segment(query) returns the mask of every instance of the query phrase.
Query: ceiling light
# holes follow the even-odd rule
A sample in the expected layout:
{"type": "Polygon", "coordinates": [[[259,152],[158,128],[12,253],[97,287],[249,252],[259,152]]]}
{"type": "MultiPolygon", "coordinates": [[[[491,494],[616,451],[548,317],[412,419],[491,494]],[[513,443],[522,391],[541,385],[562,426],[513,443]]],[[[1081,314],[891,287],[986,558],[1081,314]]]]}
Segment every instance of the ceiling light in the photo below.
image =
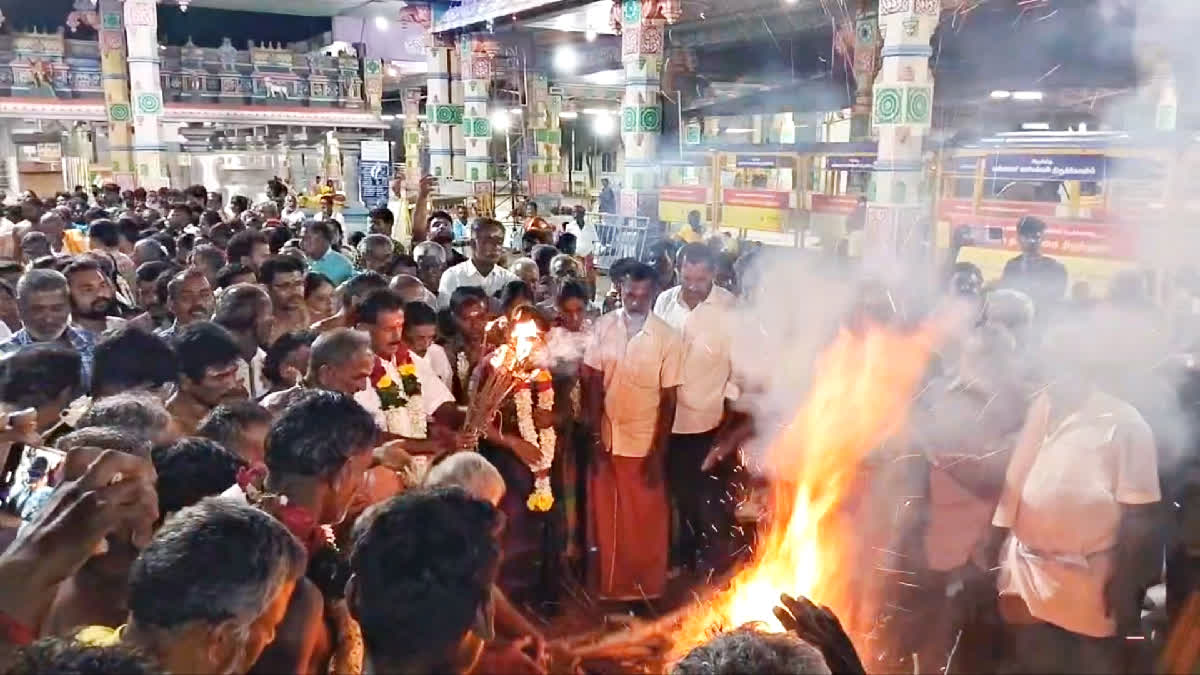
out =
{"type": "Polygon", "coordinates": [[[560,72],[567,73],[572,72],[578,67],[578,54],[572,46],[568,45],[562,45],[554,52],[553,62],[555,69],[560,72]]]}
{"type": "Polygon", "coordinates": [[[593,42],[597,39],[598,35],[596,31],[592,30],[589,30],[585,32],[585,37],[588,42],[593,42]]]}
{"type": "Polygon", "coordinates": [[[559,116],[562,119],[574,119],[578,118],[578,112],[572,111],[562,111],[559,116]]]}
{"type": "Polygon", "coordinates": [[[592,125],[593,132],[598,136],[602,137],[611,135],[615,131],[616,125],[612,116],[608,115],[598,115],[593,118],[592,125]]]}
{"type": "Polygon", "coordinates": [[[387,17],[381,16],[375,16],[374,22],[376,29],[380,31],[386,31],[390,28],[390,23],[387,17]]]}
{"type": "Polygon", "coordinates": [[[391,114],[383,114],[379,116],[382,121],[387,121],[389,122],[394,120],[395,119],[395,115],[391,114]]]}
{"type": "Polygon", "coordinates": [[[622,84],[625,78],[625,71],[622,69],[609,69],[595,72],[584,75],[580,78],[584,83],[600,86],[614,86],[622,84]]]}
{"type": "Polygon", "coordinates": [[[615,110],[599,108],[585,108],[582,112],[586,115],[591,115],[604,116],[616,114],[615,110]]]}
{"type": "Polygon", "coordinates": [[[512,115],[519,116],[523,115],[523,109],[519,107],[515,107],[508,112],[512,115]]]}
{"type": "Polygon", "coordinates": [[[754,129],[750,128],[727,128],[724,133],[731,134],[752,133],[754,129]]]}
{"type": "Polygon", "coordinates": [[[1046,131],[1050,130],[1050,124],[1043,122],[1028,122],[1021,125],[1022,130],[1029,131],[1046,131]]]}
{"type": "Polygon", "coordinates": [[[387,69],[387,73],[389,77],[394,77],[398,76],[399,72],[397,68],[389,66],[387,69]]]}
{"type": "Polygon", "coordinates": [[[1043,93],[1040,91],[1017,91],[1012,93],[1013,100],[1030,101],[1039,101],[1043,99],[1043,93]]]}
{"type": "Polygon", "coordinates": [[[995,90],[991,92],[990,96],[992,99],[1001,100],[1007,99],[1012,96],[1012,92],[1005,90],[995,90]]]}
{"type": "Polygon", "coordinates": [[[494,129],[498,131],[507,131],[511,125],[511,119],[507,111],[503,110],[496,110],[491,116],[491,124],[494,129]]]}

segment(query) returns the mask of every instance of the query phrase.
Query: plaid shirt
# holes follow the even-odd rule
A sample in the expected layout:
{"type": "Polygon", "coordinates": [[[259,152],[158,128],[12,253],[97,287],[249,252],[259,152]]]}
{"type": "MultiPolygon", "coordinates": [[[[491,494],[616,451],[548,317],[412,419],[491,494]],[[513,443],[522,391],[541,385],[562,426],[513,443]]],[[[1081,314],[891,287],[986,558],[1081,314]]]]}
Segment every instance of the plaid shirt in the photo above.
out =
{"type": "MultiPolygon", "coordinates": [[[[68,325],[63,334],[58,341],[75,349],[81,357],[81,374],[83,389],[87,390],[90,386],[90,379],[93,365],[95,344],[95,337],[88,331],[73,325],[68,325]]],[[[22,348],[40,342],[31,337],[25,328],[0,343],[0,361],[14,354],[22,348]]]]}

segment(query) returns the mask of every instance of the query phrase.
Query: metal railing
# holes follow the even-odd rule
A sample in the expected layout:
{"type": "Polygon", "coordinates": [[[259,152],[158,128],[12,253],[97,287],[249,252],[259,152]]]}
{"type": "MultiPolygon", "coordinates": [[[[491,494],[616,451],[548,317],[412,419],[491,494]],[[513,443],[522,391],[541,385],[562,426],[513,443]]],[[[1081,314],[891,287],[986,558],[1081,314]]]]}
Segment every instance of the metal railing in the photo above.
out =
{"type": "Polygon", "coordinates": [[[599,213],[586,213],[584,222],[595,227],[597,235],[597,240],[593,254],[594,264],[598,269],[607,270],[613,262],[622,258],[632,258],[640,260],[647,244],[650,227],[649,219],[645,217],[627,217],[615,214],[599,213]]]}

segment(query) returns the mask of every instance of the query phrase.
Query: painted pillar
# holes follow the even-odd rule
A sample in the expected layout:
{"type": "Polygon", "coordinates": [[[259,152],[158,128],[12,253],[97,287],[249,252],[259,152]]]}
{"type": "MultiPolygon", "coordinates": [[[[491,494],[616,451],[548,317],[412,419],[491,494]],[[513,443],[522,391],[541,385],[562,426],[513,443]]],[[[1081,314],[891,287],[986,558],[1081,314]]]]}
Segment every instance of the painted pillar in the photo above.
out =
{"type": "Polygon", "coordinates": [[[383,79],[384,66],[382,59],[365,59],[363,63],[364,81],[364,94],[369,110],[377,115],[382,113],[383,79]]]}
{"type": "Polygon", "coordinates": [[[660,77],[664,52],[664,17],[653,13],[658,6],[657,0],[622,0],[622,58],[625,74],[625,90],[622,104],[620,125],[624,147],[624,174],[620,200],[620,211],[623,216],[643,216],[653,218],[657,216],[657,191],[659,171],[656,162],[657,148],[662,126],[662,107],[659,99],[660,77]]]}
{"type": "Polygon", "coordinates": [[[872,92],[879,65],[878,53],[879,45],[878,0],[860,0],[855,22],[853,70],[856,84],[855,98],[851,110],[851,129],[850,136],[852,141],[870,140],[872,134],[871,114],[872,110],[872,92]]]}
{"type": "Polygon", "coordinates": [[[450,85],[450,48],[438,36],[430,35],[431,42],[428,54],[428,71],[426,108],[429,150],[429,173],[437,178],[449,179],[452,175],[452,129],[455,117],[450,85]]]}
{"type": "Polygon", "coordinates": [[[20,179],[18,167],[17,150],[13,140],[12,133],[13,120],[0,119],[0,187],[4,188],[9,196],[14,197],[20,192],[20,179]]]}
{"type": "Polygon", "coordinates": [[[102,0],[99,4],[100,20],[99,41],[103,92],[105,99],[109,146],[109,163],[112,170],[114,182],[124,189],[133,189],[137,182],[133,155],[131,122],[132,114],[130,103],[125,30],[121,0],[102,0]]]}
{"type": "Polygon", "coordinates": [[[420,126],[421,117],[420,110],[421,90],[417,88],[409,88],[404,90],[402,109],[404,116],[405,184],[407,189],[415,194],[421,177],[421,155],[423,144],[422,132],[420,126]]]}
{"type": "Polygon", "coordinates": [[[156,0],[124,0],[124,16],[127,42],[131,100],[133,105],[134,143],[133,148],[138,184],[148,189],[156,189],[169,184],[164,164],[165,147],[161,138],[160,118],[163,110],[163,99],[161,90],[159,50],[156,34],[157,27],[156,0]]]}
{"type": "Polygon", "coordinates": [[[450,92],[454,118],[451,130],[452,176],[456,180],[465,180],[467,176],[466,169],[466,155],[464,133],[462,125],[465,110],[464,97],[464,87],[462,70],[463,64],[462,53],[459,42],[455,41],[452,45],[450,51],[450,92]]]}
{"type": "Polygon", "coordinates": [[[878,154],[869,199],[864,242],[864,265],[881,273],[888,273],[885,268],[918,249],[922,238],[917,226],[928,221],[929,203],[923,197],[924,168],[922,143],[930,128],[934,82],[928,63],[932,52],[930,42],[939,19],[942,0],[879,0],[879,28],[883,42],[881,66],[874,86],[872,120],[878,132],[878,154]]]}
{"type": "Polygon", "coordinates": [[[489,181],[491,176],[491,161],[490,146],[492,134],[489,113],[490,88],[493,70],[492,55],[476,48],[479,43],[475,38],[463,37],[461,41],[464,94],[464,111],[462,127],[465,146],[465,179],[473,183],[489,181]]]}
{"type": "Polygon", "coordinates": [[[560,117],[562,101],[561,90],[550,87],[547,75],[539,74],[530,75],[527,111],[528,118],[527,123],[533,143],[529,163],[530,189],[533,196],[555,195],[561,192],[561,167],[559,154],[561,145],[560,117]]]}

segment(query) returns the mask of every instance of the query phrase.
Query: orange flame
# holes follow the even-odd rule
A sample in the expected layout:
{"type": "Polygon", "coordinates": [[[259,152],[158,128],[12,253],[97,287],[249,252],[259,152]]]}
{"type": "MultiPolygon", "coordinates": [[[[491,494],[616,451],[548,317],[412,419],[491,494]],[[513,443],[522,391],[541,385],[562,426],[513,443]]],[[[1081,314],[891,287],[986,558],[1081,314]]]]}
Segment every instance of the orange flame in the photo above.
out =
{"type": "MultiPolygon", "coordinates": [[[[541,340],[541,332],[534,320],[526,320],[514,324],[509,332],[509,338],[508,342],[496,349],[491,361],[493,367],[506,369],[512,371],[522,377],[529,377],[535,365],[529,362],[541,340]]],[[[497,322],[505,319],[503,317],[488,324],[489,329],[497,322]]]]}
{"type": "Polygon", "coordinates": [[[851,633],[856,619],[866,608],[851,575],[863,541],[846,524],[848,500],[861,493],[859,468],[863,458],[900,429],[932,349],[932,329],[904,335],[875,326],[857,334],[844,330],[818,360],[811,390],[805,404],[764,456],[764,465],[771,474],[770,526],[757,542],[755,558],[733,578],[729,586],[685,616],[673,638],[675,659],[722,631],[756,621],[768,630],[783,630],[772,612],[782,593],[805,595],[817,603],[831,607],[851,633]]]}

